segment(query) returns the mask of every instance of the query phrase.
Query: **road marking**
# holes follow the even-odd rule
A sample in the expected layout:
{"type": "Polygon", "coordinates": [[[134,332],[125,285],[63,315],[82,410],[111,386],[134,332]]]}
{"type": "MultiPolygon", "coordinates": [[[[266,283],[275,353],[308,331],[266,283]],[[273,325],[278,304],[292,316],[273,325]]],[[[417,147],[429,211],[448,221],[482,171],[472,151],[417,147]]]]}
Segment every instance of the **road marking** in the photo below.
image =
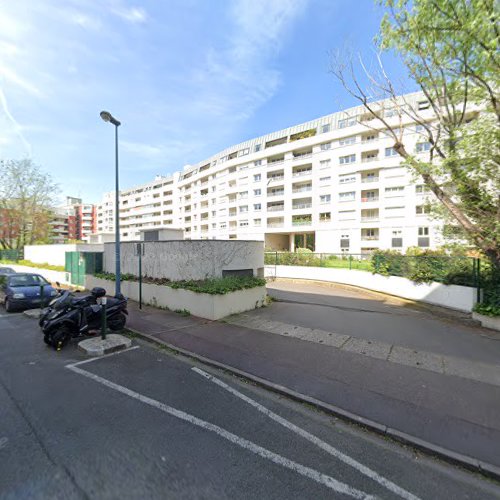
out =
{"type": "Polygon", "coordinates": [[[406,490],[380,475],[374,471],[325,442],[289,421],[273,412],[264,406],[243,394],[214,376],[196,367],[192,367],[192,370],[212,382],[251,405],[259,411],[278,423],[309,441],[328,453],[375,481],[402,498],[406,500],[419,500],[419,498],[406,490]]]}
{"type": "Polygon", "coordinates": [[[117,351],[111,353],[96,357],[84,360],[66,365],[66,368],[71,368],[80,365],[88,363],[105,358],[109,357],[129,351],[134,350],[139,348],[141,346],[133,346],[128,348],[117,351]]]}
{"type": "Polygon", "coordinates": [[[234,434],[216,425],[179,410],[94,374],[86,371],[72,364],[65,367],[76,373],[84,376],[107,387],[130,397],[150,406],[160,410],[172,416],[196,426],[214,433],[236,445],[274,463],[297,473],[331,489],[338,493],[345,494],[357,499],[373,500],[375,497],[352,487],[318,471],[288,459],[234,434]]]}

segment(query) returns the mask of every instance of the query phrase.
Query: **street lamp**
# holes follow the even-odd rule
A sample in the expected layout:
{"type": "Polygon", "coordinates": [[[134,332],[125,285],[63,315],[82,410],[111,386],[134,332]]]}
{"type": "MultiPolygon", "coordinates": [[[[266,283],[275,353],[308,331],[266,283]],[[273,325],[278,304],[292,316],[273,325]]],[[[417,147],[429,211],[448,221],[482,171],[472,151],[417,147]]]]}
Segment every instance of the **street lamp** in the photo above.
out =
{"type": "Polygon", "coordinates": [[[115,285],[115,294],[118,295],[121,291],[120,253],[120,236],[119,213],[119,177],[118,144],[118,128],[122,123],[116,119],[107,111],[101,111],[100,116],[105,122],[108,122],[115,126],[115,272],[116,276],[115,285]]]}

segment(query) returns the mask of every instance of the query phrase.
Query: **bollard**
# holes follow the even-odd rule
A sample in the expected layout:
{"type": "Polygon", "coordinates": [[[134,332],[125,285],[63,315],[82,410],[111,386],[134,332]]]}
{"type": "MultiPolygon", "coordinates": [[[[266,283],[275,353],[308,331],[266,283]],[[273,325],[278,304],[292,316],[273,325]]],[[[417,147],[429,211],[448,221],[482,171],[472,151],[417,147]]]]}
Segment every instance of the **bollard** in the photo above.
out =
{"type": "Polygon", "coordinates": [[[138,261],[139,267],[139,309],[142,310],[142,249],[140,249],[138,253],[139,259],[139,263],[138,261]]]}
{"type": "Polygon", "coordinates": [[[106,314],[106,310],[107,298],[102,296],[101,301],[101,339],[104,340],[106,339],[107,319],[106,314]]]}

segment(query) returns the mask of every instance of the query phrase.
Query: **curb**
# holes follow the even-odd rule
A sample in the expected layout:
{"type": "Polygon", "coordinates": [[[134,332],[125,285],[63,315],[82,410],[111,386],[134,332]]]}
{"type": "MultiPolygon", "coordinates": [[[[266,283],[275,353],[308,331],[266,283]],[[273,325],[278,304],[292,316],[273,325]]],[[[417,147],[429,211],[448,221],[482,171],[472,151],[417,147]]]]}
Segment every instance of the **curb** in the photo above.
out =
{"type": "Polygon", "coordinates": [[[447,462],[481,474],[486,477],[500,481],[500,467],[445,448],[398,430],[379,423],[333,405],[295,391],[252,374],[179,347],[129,327],[125,327],[127,330],[148,341],[162,347],[166,347],[175,352],[196,360],[204,364],[224,370],[253,382],[262,387],[285,396],[302,403],[306,403],[348,422],[353,423],[376,433],[390,438],[403,444],[408,445],[447,462]]]}

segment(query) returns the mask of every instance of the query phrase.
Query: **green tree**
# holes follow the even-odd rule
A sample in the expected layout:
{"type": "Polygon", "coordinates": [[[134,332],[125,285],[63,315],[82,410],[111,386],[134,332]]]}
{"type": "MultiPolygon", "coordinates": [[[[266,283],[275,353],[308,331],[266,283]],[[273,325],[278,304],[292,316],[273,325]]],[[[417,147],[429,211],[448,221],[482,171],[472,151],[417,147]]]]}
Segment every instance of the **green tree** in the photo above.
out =
{"type": "Polygon", "coordinates": [[[344,86],[364,107],[369,119],[360,120],[370,128],[383,129],[394,141],[393,146],[404,162],[433,192],[444,214],[463,230],[467,238],[487,255],[500,270],[500,166],[499,161],[500,127],[500,72],[498,11],[494,0],[378,0],[386,11],[375,43],[379,50],[377,70],[369,72],[361,60],[362,77],[352,59],[333,58],[332,72],[344,86]],[[400,56],[411,78],[422,93],[434,115],[432,119],[410,99],[403,97],[383,67],[380,54],[389,50],[400,56]],[[428,143],[429,151],[425,156],[416,153],[410,145],[403,126],[409,120],[417,123],[422,142],[428,143]]]}
{"type": "Polygon", "coordinates": [[[58,192],[58,187],[53,181],[50,175],[44,172],[28,158],[21,160],[0,160],[0,218],[3,223],[3,237],[0,237],[0,245],[9,249],[19,249],[29,244],[33,244],[39,241],[48,241],[51,228],[50,223],[52,216],[50,207],[58,192]]]}

